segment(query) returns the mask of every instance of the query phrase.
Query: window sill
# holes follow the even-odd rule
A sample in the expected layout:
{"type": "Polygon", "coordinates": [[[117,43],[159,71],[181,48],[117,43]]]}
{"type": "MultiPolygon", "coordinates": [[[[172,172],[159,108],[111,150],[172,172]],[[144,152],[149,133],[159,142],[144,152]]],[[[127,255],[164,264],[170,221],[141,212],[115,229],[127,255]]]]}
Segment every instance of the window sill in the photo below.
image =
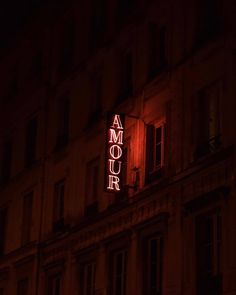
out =
{"type": "Polygon", "coordinates": [[[152,172],[148,172],[148,175],[146,175],[145,184],[146,185],[148,185],[155,182],[160,180],[164,177],[165,171],[164,172],[164,167],[161,167],[161,168],[152,172]]]}
{"type": "Polygon", "coordinates": [[[85,212],[85,217],[92,217],[97,215],[98,213],[98,202],[95,202],[91,204],[87,206],[86,205],[85,212]]]}
{"type": "Polygon", "coordinates": [[[65,228],[64,218],[62,218],[58,220],[53,223],[53,233],[55,233],[62,232],[65,228]]]}
{"type": "Polygon", "coordinates": [[[221,135],[218,135],[212,138],[207,141],[203,142],[203,143],[198,145],[195,150],[194,155],[194,161],[198,161],[199,160],[207,157],[218,152],[222,149],[222,146],[221,135]]]}

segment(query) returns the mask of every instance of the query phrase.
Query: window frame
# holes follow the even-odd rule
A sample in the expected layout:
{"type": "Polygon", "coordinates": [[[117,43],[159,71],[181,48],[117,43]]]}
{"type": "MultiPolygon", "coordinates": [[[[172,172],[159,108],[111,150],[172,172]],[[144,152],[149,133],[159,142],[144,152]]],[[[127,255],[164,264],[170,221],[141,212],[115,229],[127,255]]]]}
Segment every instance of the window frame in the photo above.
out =
{"type": "Polygon", "coordinates": [[[91,260],[84,262],[81,267],[82,267],[82,295],[93,295],[95,290],[96,269],[96,263],[94,260],[91,260]],[[91,284],[89,290],[88,287],[88,269],[91,265],[91,284]]]}
{"type": "Polygon", "coordinates": [[[119,56],[117,60],[118,76],[118,80],[117,78],[118,84],[118,91],[116,100],[116,104],[118,104],[122,103],[128,99],[128,98],[133,96],[134,92],[134,65],[135,67],[134,60],[134,50],[131,48],[129,48],[126,50],[121,51],[119,56]]]}
{"type": "Polygon", "coordinates": [[[194,139],[195,143],[194,158],[197,159],[218,151],[222,145],[222,121],[221,108],[222,86],[222,80],[216,80],[206,85],[198,90],[196,94],[195,101],[195,107],[194,124],[193,122],[194,130],[194,139]],[[211,127],[211,118],[212,114],[211,111],[214,107],[214,114],[215,126],[211,127]],[[204,132],[200,131],[203,130],[204,132]]]}
{"type": "Polygon", "coordinates": [[[18,279],[17,284],[17,295],[25,295],[29,294],[30,289],[29,286],[30,288],[29,284],[30,282],[29,277],[25,277],[18,279]],[[24,289],[25,287],[27,291],[25,293],[25,289],[24,289]],[[23,290],[20,289],[22,286],[23,290]]]}
{"type": "Polygon", "coordinates": [[[154,125],[155,130],[154,139],[154,166],[153,171],[156,171],[160,169],[164,166],[164,162],[165,148],[165,124],[166,124],[164,120],[155,124],[154,125]],[[156,153],[157,147],[157,145],[159,145],[161,146],[161,150],[160,157],[161,158],[160,165],[156,165],[157,160],[156,157],[157,151],[156,153]],[[161,139],[157,144],[156,137],[156,132],[160,127],[161,129],[161,139]]]}
{"type": "Polygon", "coordinates": [[[217,36],[222,30],[222,24],[223,20],[222,9],[223,1],[221,0],[206,0],[210,3],[208,3],[204,0],[201,0],[196,8],[197,14],[196,12],[197,17],[196,24],[196,46],[201,46],[207,42],[209,40],[211,40],[217,36]],[[211,3],[215,3],[215,9],[212,9],[212,5],[210,8],[211,3]]]}
{"type": "Polygon", "coordinates": [[[111,274],[110,272],[111,285],[110,292],[111,290],[111,295],[118,295],[117,282],[117,278],[121,277],[120,278],[121,282],[121,287],[120,285],[121,291],[120,295],[126,295],[127,293],[127,279],[128,271],[127,273],[128,259],[128,249],[126,248],[121,248],[115,250],[110,253],[110,268],[111,274]],[[120,254],[122,254],[122,258],[121,273],[117,274],[119,263],[118,259],[120,254]]]}
{"type": "Polygon", "coordinates": [[[59,179],[54,185],[53,198],[53,205],[54,203],[53,210],[53,230],[56,231],[60,230],[64,227],[65,209],[65,205],[66,185],[66,177],[59,179]],[[61,191],[63,186],[63,196],[61,195],[62,191],[61,191]]]}
{"type": "Polygon", "coordinates": [[[23,197],[22,215],[22,223],[21,242],[22,246],[30,242],[31,238],[32,225],[33,213],[33,203],[34,193],[33,191],[29,191],[29,192],[24,193],[23,197]],[[26,203],[28,197],[30,199],[28,200],[30,205],[29,207],[26,207],[26,203]],[[30,220],[27,220],[26,217],[29,217],[30,220]]]}
{"type": "Polygon", "coordinates": [[[2,185],[6,185],[10,180],[12,176],[12,171],[13,149],[13,139],[11,138],[7,138],[4,142],[3,144],[2,153],[1,173],[1,183],[2,185]]]}
{"type": "Polygon", "coordinates": [[[70,98],[66,95],[57,100],[57,108],[56,127],[56,135],[55,150],[62,148],[63,148],[68,144],[70,133],[70,121],[71,103],[70,98]]]}
{"type": "Polygon", "coordinates": [[[1,229],[3,233],[1,233],[0,251],[0,257],[3,256],[6,250],[6,240],[7,234],[8,218],[8,209],[7,207],[3,207],[1,208],[0,209],[0,214],[3,214],[3,218],[4,220],[2,226],[0,223],[0,231],[1,229]]]}
{"type": "Polygon", "coordinates": [[[166,118],[157,121],[146,125],[146,145],[145,150],[146,148],[145,170],[146,170],[145,175],[145,183],[148,184],[157,180],[161,177],[162,177],[164,173],[165,163],[165,152],[166,130],[166,118]],[[161,128],[161,141],[159,141],[161,147],[160,154],[160,165],[156,165],[157,155],[157,153],[156,132],[158,128],[161,128]]]}
{"type": "Polygon", "coordinates": [[[165,24],[159,24],[158,22],[154,21],[150,21],[148,24],[147,34],[148,38],[148,53],[149,53],[147,58],[148,66],[148,80],[151,80],[155,78],[155,76],[159,75],[167,66],[168,62],[168,38],[167,25],[165,24]]]}
{"type": "Polygon", "coordinates": [[[96,156],[91,160],[86,163],[86,171],[85,192],[85,210],[88,212],[85,214],[90,215],[90,208],[93,213],[96,213],[97,209],[98,200],[99,194],[99,181],[101,173],[100,168],[100,156],[96,156]],[[97,173],[97,177],[95,180],[95,177],[97,173]],[[96,174],[95,173],[96,170],[96,174]]]}
{"type": "Polygon", "coordinates": [[[101,117],[102,113],[103,95],[103,90],[104,92],[103,85],[103,75],[101,70],[98,70],[91,74],[89,81],[91,86],[90,90],[90,94],[89,105],[90,106],[88,120],[88,124],[97,120],[101,117]]]}
{"type": "Polygon", "coordinates": [[[25,168],[29,168],[33,166],[35,163],[37,159],[37,150],[38,134],[39,124],[38,119],[38,115],[35,115],[29,119],[27,123],[26,129],[25,144],[25,168]]]}
{"type": "Polygon", "coordinates": [[[58,295],[62,294],[62,273],[63,272],[59,271],[48,275],[47,278],[47,285],[46,294],[49,295],[58,295]],[[57,281],[56,281],[59,277],[59,291],[57,294],[57,287],[58,289],[57,281]]]}
{"type": "Polygon", "coordinates": [[[148,292],[148,294],[152,294],[161,295],[163,291],[163,234],[159,232],[156,233],[148,236],[143,240],[143,247],[147,255],[147,256],[144,257],[148,259],[143,259],[143,271],[142,275],[144,276],[144,283],[143,290],[149,291],[148,292]],[[151,274],[152,272],[153,260],[151,260],[151,249],[150,242],[156,240],[159,242],[159,250],[157,247],[157,249],[159,253],[155,253],[160,256],[160,262],[156,261],[157,274],[156,275],[156,285],[157,283],[156,289],[154,294],[151,286],[152,282],[151,274]],[[150,261],[147,260],[150,258],[150,261]]]}
{"type": "MultiPolygon", "coordinates": [[[[195,277],[196,281],[196,292],[200,295],[209,294],[209,289],[217,288],[216,292],[220,292],[217,294],[221,294],[222,284],[222,264],[223,258],[222,260],[223,255],[222,244],[222,213],[221,208],[217,207],[215,208],[208,208],[201,212],[196,213],[194,217],[195,223],[194,225],[195,229],[195,259],[196,257],[195,263],[196,273],[195,277]],[[204,273],[201,268],[200,264],[202,260],[199,256],[202,252],[199,244],[201,239],[198,235],[197,222],[204,222],[204,231],[205,229],[206,225],[205,218],[213,218],[213,228],[212,235],[213,233],[212,241],[212,255],[208,256],[211,257],[212,269],[212,273],[210,270],[208,275],[206,271],[204,276],[204,273]],[[202,290],[202,285],[206,288],[202,290]],[[220,239],[218,239],[218,235],[220,235],[220,239]],[[220,229],[217,227],[220,226],[220,229]]],[[[207,246],[211,246],[209,242],[207,246]]],[[[205,247],[207,245],[201,245],[205,247]]]]}
{"type": "Polygon", "coordinates": [[[77,267],[78,285],[79,293],[83,295],[92,295],[95,294],[96,282],[97,262],[97,254],[98,256],[97,248],[91,247],[93,248],[88,248],[78,253],[76,258],[77,262],[77,267]],[[89,265],[93,265],[93,287],[91,290],[91,294],[90,293],[86,294],[86,289],[84,288],[85,284],[85,268],[89,265]]]}
{"type": "Polygon", "coordinates": [[[71,16],[71,17],[65,20],[63,24],[64,25],[61,31],[61,36],[62,34],[60,45],[61,46],[59,54],[58,63],[58,73],[61,78],[62,78],[71,71],[74,65],[75,60],[76,42],[76,22],[73,16],[71,16]]]}

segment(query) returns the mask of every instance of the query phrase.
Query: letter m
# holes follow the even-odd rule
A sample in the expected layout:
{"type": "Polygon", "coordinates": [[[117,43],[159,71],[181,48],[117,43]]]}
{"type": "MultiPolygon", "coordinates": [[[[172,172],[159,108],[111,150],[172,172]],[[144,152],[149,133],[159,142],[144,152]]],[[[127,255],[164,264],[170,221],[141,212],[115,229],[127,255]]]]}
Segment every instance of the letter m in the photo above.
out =
{"type": "Polygon", "coordinates": [[[109,143],[114,143],[123,144],[123,131],[121,130],[117,132],[113,129],[110,129],[110,136],[109,143]]]}

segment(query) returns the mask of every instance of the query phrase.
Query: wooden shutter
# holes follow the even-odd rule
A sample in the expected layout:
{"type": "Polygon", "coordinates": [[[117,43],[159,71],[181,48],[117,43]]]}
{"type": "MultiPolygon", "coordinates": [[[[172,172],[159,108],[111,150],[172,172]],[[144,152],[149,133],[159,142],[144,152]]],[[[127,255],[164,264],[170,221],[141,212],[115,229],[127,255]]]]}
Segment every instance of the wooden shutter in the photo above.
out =
{"type": "Polygon", "coordinates": [[[150,181],[150,173],[153,169],[154,157],[154,125],[147,125],[146,128],[146,155],[145,174],[145,183],[149,183],[150,181]]]}

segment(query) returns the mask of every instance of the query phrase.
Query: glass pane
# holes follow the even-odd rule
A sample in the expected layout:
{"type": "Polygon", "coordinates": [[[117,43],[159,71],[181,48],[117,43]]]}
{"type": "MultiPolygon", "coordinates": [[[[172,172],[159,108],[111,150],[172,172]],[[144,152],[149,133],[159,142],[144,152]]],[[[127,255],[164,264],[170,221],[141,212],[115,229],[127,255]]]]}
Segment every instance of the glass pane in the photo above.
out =
{"type": "Polygon", "coordinates": [[[162,127],[161,126],[157,128],[156,129],[156,144],[160,143],[162,139],[162,127]]]}
{"type": "Polygon", "coordinates": [[[161,166],[161,144],[157,144],[159,145],[156,145],[156,157],[155,166],[157,167],[161,166]]]}
{"type": "Polygon", "coordinates": [[[54,289],[55,293],[53,294],[58,295],[60,295],[60,277],[57,277],[55,280],[55,288],[54,289]]]}
{"type": "Polygon", "coordinates": [[[28,293],[28,279],[24,279],[19,281],[18,280],[17,289],[17,295],[27,295],[28,293]]]}
{"type": "Polygon", "coordinates": [[[116,295],[125,295],[126,289],[126,252],[122,251],[123,252],[116,253],[114,256],[114,269],[115,273],[113,275],[114,279],[113,294],[116,295]]]}

